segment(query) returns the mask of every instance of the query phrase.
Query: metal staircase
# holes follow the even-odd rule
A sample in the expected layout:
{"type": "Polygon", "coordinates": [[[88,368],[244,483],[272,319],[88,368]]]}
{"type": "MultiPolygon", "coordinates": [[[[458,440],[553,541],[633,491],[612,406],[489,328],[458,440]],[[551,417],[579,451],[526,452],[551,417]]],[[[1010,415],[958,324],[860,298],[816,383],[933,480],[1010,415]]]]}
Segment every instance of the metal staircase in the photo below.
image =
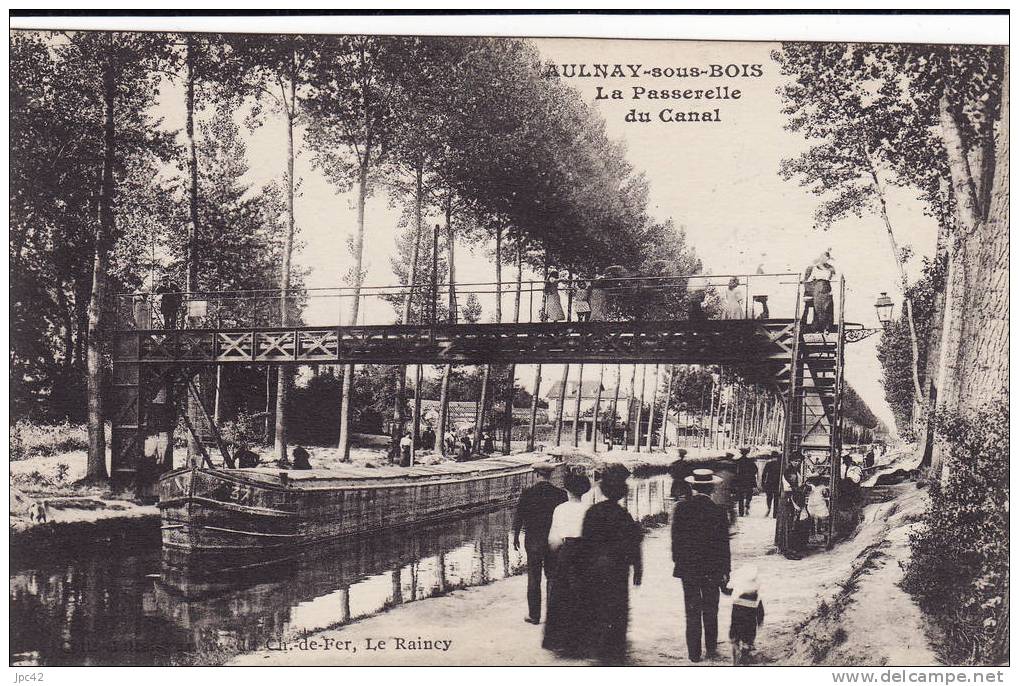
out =
{"type": "MultiPolygon", "coordinates": [[[[792,376],[786,396],[788,416],[781,471],[784,475],[790,463],[798,464],[797,474],[800,487],[820,488],[829,514],[823,530],[813,530],[807,543],[831,547],[834,538],[839,498],[838,492],[841,474],[841,406],[844,365],[845,329],[843,300],[845,288],[843,278],[839,284],[838,316],[832,327],[820,332],[805,325],[799,309],[791,359],[792,376]]],[[[786,497],[784,493],[780,500],[779,520],[776,529],[776,543],[784,550],[788,549],[790,536],[786,497]]]]}

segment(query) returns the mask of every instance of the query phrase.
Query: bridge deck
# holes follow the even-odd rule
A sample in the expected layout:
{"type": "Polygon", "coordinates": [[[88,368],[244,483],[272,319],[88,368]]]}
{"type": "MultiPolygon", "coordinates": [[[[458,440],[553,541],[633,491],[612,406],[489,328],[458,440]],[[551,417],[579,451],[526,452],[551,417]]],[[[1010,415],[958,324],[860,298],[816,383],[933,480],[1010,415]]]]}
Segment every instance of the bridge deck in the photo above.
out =
{"type": "Polygon", "coordinates": [[[223,329],[150,330],[123,330],[117,331],[114,358],[116,363],[171,364],[216,364],[231,363],[284,365],[293,364],[390,364],[579,363],[583,362],[705,364],[775,367],[789,364],[794,322],[790,319],[763,320],[641,321],[501,324],[410,325],[223,329]]]}

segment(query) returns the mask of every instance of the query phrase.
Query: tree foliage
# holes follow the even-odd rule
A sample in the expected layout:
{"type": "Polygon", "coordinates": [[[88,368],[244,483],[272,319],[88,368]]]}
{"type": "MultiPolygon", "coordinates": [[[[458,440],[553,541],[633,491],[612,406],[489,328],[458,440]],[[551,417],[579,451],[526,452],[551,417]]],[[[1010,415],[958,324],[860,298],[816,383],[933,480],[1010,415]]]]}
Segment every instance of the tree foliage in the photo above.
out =
{"type": "Polygon", "coordinates": [[[111,292],[142,279],[151,231],[166,225],[171,206],[160,170],[177,152],[170,137],[159,130],[151,114],[158,82],[152,71],[165,56],[159,42],[145,36],[116,33],[101,41],[101,33],[48,34],[11,32],[11,87],[11,178],[10,182],[11,340],[12,406],[16,415],[30,414],[43,419],[68,418],[79,421],[84,417],[84,387],[87,316],[99,224],[104,148],[104,88],[100,65],[108,61],[116,72],[113,176],[116,184],[115,233],[108,238],[113,248],[110,263],[111,292]]]}
{"type": "MultiPolygon", "coordinates": [[[[908,324],[903,314],[886,326],[877,347],[877,356],[882,368],[882,384],[887,402],[892,410],[900,436],[912,436],[912,415],[914,403],[914,391],[910,370],[912,355],[908,324]]],[[[946,266],[944,259],[929,260],[925,258],[922,275],[906,292],[913,302],[913,316],[920,347],[918,365],[921,375],[921,383],[926,384],[927,355],[932,336],[941,335],[934,325],[933,314],[936,292],[944,288],[946,266]]]]}
{"type": "Polygon", "coordinates": [[[922,607],[935,617],[947,635],[941,645],[947,662],[953,664],[996,664],[1008,661],[1009,591],[1009,418],[1005,406],[988,406],[973,416],[947,415],[937,418],[936,431],[952,445],[947,482],[931,484],[931,506],[917,530],[911,537],[912,559],[904,580],[905,587],[920,597],[922,607]]]}

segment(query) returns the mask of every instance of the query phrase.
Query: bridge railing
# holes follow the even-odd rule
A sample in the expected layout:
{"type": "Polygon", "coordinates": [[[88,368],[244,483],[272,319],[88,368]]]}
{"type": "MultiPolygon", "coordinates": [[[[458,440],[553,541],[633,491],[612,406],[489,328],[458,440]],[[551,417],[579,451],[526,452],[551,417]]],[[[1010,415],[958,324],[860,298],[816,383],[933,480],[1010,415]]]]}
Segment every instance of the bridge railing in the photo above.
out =
{"type": "Polygon", "coordinates": [[[703,312],[705,318],[793,318],[799,275],[792,273],[744,275],[714,274],[565,279],[554,284],[536,280],[458,283],[451,287],[447,284],[398,285],[293,289],[284,294],[280,289],[142,292],[117,295],[115,304],[117,329],[234,329],[309,326],[476,323],[501,322],[535,323],[552,321],[687,320],[703,312]]]}

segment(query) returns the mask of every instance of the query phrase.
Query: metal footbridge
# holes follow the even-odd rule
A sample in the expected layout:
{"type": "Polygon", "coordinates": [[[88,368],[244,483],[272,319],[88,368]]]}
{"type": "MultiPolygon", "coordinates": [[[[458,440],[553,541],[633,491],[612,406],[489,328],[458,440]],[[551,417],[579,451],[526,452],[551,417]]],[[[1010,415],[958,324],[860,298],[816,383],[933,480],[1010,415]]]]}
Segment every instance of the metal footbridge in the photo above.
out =
{"type": "MultiPolygon", "coordinates": [[[[399,286],[307,290],[218,293],[135,293],[118,296],[113,344],[112,423],[112,474],[115,484],[132,484],[143,478],[144,452],[161,404],[193,384],[193,376],[204,367],[239,364],[269,366],[372,364],[430,364],[645,363],[723,365],[747,381],[780,392],[785,404],[786,430],[782,467],[804,456],[802,479],[824,480],[837,501],[840,451],[840,398],[846,325],[842,320],[840,296],[837,319],[822,331],[812,331],[806,315],[811,300],[797,274],[771,274],[610,279],[584,284],[563,283],[553,294],[544,282],[457,285],[454,289],[433,284],[415,289],[399,286]],[[733,279],[738,280],[743,312],[723,312],[724,319],[713,318],[714,312],[689,307],[690,292],[728,289],[733,279]],[[461,306],[472,299],[491,311],[512,312],[513,323],[462,321],[461,306]],[[603,307],[587,321],[577,321],[574,303],[593,287],[602,288],[603,307]],[[357,322],[324,326],[305,325],[303,321],[336,317],[358,299],[357,322]],[[403,305],[409,297],[417,307],[419,323],[385,323],[403,308],[405,321],[415,319],[403,305]],[[564,321],[547,321],[546,299],[559,298],[564,321]],[[772,318],[771,311],[795,315],[772,318]]],[[[835,517],[831,517],[824,543],[830,543],[835,517]]],[[[780,544],[785,535],[780,516],[780,544]]]]}

